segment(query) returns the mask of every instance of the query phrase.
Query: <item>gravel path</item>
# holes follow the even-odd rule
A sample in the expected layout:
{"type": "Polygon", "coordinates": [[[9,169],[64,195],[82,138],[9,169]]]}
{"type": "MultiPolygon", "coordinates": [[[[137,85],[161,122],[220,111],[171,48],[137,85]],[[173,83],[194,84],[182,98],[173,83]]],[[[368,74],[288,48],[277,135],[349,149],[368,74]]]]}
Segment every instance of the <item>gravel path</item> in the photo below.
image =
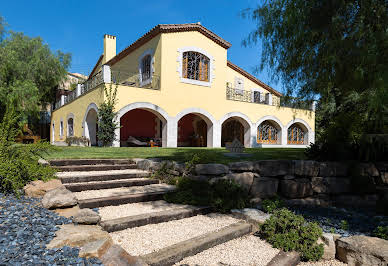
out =
{"type": "Polygon", "coordinates": [[[141,193],[148,192],[169,191],[174,189],[176,187],[175,186],[163,184],[154,184],[150,185],[142,186],[124,187],[111,189],[91,190],[84,191],[80,192],[76,192],[74,193],[79,200],[86,199],[103,197],[116,196],[141,193]]]}
{"type": "Polygon", "coordinates": [[[123,174],[142,173],[150,173],[147,171],[136,169],[125,169],[123,170],[118,170],[98,171],[86,171],[62,172],[58,172],[55,174],[59,177],[66,177],[85,176],[101,176],[106,175],[123,174]]]}
{"type": "Polygon", "coordinates": [[[111,233],[112,238],[115,243],[122,246],[129,254],[136,256],[147,254],[188,239],[217,230],[234,223],[238,222],[239,220],[226,215],[216,214],[210,214],[208,215],[200,215],[188,218],[157,224],[152,224],[111,233]]]}
{"type": "Polygon", "coordinates": [[[297,265],[299,266],[344,266],[348,265],[337,260],[326,260],[328,261],[311,262],[302,262],[297,265]]]}
{"type": "Polygon", "coordinates": [[[78,257],[79,249],[75,248],[65,247],[57,249],[45,249],[46,245],[54,238],[55,232],[59,229],[56,225],[71,223],[69,219],[59,216],[53,212],[41,207],[40,201],[36,199],[22,197],[19,199],[11,195],[6,196],[0,193],[0,265],[102,265],[98,259],[84,259],[78,257]]]}
{"type": "Polygon", "coordinates": [[[209,249],[190,257],[188,257],[175,265],[213,265],[224,265],[243,266],[247,265],[264,266],[280,251],[274,248],[269,244],[257,237],[252,235],[248,235],[237,239],[232,240],[209,249]]]}
{"type": "Polygon", "coordinates": [[[131,216],[148,213],[156,212],[184,207],[189,205],[174,204],[161,200],[157,201],[143,202],[129,204],[125,204],[117,206],[110,206],[102,207],[98,210],[102,220],[107,220],[114,219],[122,217],[131,216]]]}

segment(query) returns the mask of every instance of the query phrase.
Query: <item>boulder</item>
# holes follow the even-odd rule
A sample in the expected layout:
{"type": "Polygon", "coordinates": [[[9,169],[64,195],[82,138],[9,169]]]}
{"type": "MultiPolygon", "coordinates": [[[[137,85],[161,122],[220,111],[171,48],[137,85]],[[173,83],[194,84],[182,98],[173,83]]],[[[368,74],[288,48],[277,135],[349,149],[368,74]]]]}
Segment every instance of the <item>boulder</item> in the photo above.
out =
{"type": "Polygon", "coordinates": [[[197,164],[195,167],[195,171],[197,175],[221,175],[229,173],[229,169],[226,165],[220,164],[197,164]]]}
{"type": "Polygon", "coordinates": [[[73,206],[77,204],[77,199],[75,195],[64,187],[64,186],[51,190],[45,194],[42,200],[42,203],[43,207],[50,209],[57,208],[69,207],[73,206]]]}
{"type": "Polygon", "coordinates": [[[80,209],[77,214],[74,215],[72,221],[74,222],[72,223],[85,224],[97,224],[101,219],[100,215],[96,212],[90,209],[86,208],[82,209],[80,209]]]}
{"type": "Polygon", "coordinates": [[[101,258],[106,252],[113,244],[113,243],[112,239],[108,238],[104,239],[102,239],[88,243],[81,248],[79,252],[79,257],[92,258],[92,257],[101,258]]]}
{"type": "Polygon", "coordinates": [[[55,209],[54,212],[61,216],[68,218],[70,218],[78,213],[80,209],[78,205],[75,205],[75,206],[67,208],[65,208],[55,209]]]}
{"type": "Polygon", "coordinates": [[[46,182],[44,182],[41,180],[32,181],[23,188],[26,196],[32,197],[36,197],[36,198],[44,196],[47,192],[51,190],[60,187],[64,187],[59,179],[53,179],[46,182]]]}
{"type": "Polygon", "coordinates": [[[209,176],[201,175],[190,175],[186,177],[192,180],[199,181],[207,181],[214,182],[219,179],[219,177],[213,178],[209,180],[210,177],[209,176]]]}
{"type": "Polygon", "coordinates": [[[313,177],[311,182],[313,191],[317,193],[336,194],[346,193],[350,192],[351,189],[350,184],[350,180],[346,178],[328,177],[313,177]]]}
{"type": "Polygon", "coordinates": [[[327,207],[331,205],[332,205],[330,200],[328,196],[323,194],[319,195],[300,199],[291,199],[285,200],[286,205],[293,205],[312,206],[318,206],[327,207]]]}
{"type": "Polygon", "coordinates": [[[143,170],[149,171],[150,170],[157,170],[159,169],[161,164],[160,160],[154,159],[138,159],[140,160],[136,160],[137,168],[143,170]]]}
{"type": "Polygon", "coordinates": [[[279,181],[275,178],[265,177],[256,177],[258,178],[254,178],[251,188],[250,193],[253,197],[263,198],[267,198],[275,196],[277,194],[279,181]]]}
{"type": "Polygon", "coordinates": [[[386,266],[388,263],[388,241],[380,238],[364,236],[360,235],[353,236],[344,238],[339,238],[336,242],[336,257],[341,261],[351,266],[356,266],[360,265],[367,266],[386,266]]]}
{"type": "Polygon", "coordinates": [[[323,233],[322,237],[319,240],[318,238],[317,244],[323,244],[324,249],[324,253],[322,257],[323,260],[333,260],[335,259],[336,251],[336,247],[335,242],[340,236],[339,234],[323,233]]]}
{"type": "Polygon", "coordinates": [[[313,190],[311,184],[311,183],[308,179],[302,178],[301,179],[287,180],[281,180],[280,183],[280,191],[282,195],[288,198],[304,198],[312,195],[313,194],[313,190]]]}
{"type": "Polygon", "coordinates": [[[309,160],[295,160],[294,162],[293,160],[294,166],[294,174],[300,176],[309,177],[313,177],[318,176],[319,170],[319,163],[315,161],[309,160]]]}
{"type": "Polygon", "coordinates": [[[281,178],[287,180],[289,180],[297,178],[293,175],[286,175],[281,178]]]}
{"type": "Polygon", "coordinates": [[[289,252],[285,252],[281,250],[276,256],[272,258],[272,260],[265,266],[297,266],[300,262],[300,255],[299,253],[295,251],[289,252]]]}
{"type": "Polygon", "coordinates": [[[46,166],[49,166],[50,164],[48,161],[42,158],[39,158],[38,160],[38,164],[46,166]]]}
{"type": "Polygon", "coordinates": [[[251,208],[246,208],[242,209],[232,209],[231,211],[232,215],[239,219],[241,219],[245,220],[250,223],[255,224],[263,224],[271,215],[264,212],[263,211],[251,208]]]}
{"type": "Polygon", "coordinates": [[[257,172],[262,176],[272,177],[277,176],[292,175],[294,174],[293,165],[292,161],[288,160],[266,160],[264,161],[257,161],[254,165],[255,172],[257,172]]]}
{"type": "Polygon", "coordinates": [[[229,168],[231,171],[240,172],[250,172],[254,170],[254,163],[249,161],[244,161],[240,162],[233,162],[228,164],[229,168]]]}
{"type": "Polygon", "coordinates": [[[60,225],[60,230],[56,231],[56,235],[47,246],[48,249],[59,248],[65,246],[77,247],[81,247],[88,243],[104,239],[110,239],[109,233],[103,230],[100,226],[94,225],[82,225],[66,224],[64,225],[60,225]]]}
{"type": "Polygon", "coordinates": [[[348,168],[347,164],[343,163],[335,162],[321,162],[319,168],[319,176],[328,177],[334,177],[343,176],[347,176],[348,172],[348,168]]]}
{"type": "Polygon", "coordinates": [[[373,163],[360,163],[359,165],[358,163],[352,171],[353,174],[357,176],[368,176],[375,177],[379,176],[379,172],[373,163]]]}
{"type": "Polygon", "coordinates": [[[232,173],[225,176],[225,178],[233,180],[241,186],[247,191],[249,192],[251,188],[253,181],[254,178],[259,176],[255,173],[249,172],[246,172],[242,173],[232,173]]]}

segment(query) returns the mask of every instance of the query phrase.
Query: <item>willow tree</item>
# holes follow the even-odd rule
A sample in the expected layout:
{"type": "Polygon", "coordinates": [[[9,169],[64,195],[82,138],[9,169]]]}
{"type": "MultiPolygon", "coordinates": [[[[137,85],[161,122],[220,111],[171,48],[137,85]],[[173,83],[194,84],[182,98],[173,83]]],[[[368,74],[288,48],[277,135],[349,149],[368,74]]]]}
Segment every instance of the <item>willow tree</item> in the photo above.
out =
{"type": "Polygon", "coordinates": [[[372,133],[377,134],[388,133],[388,106],[388,0],[330,0],[326,1],[316,0],[264,0],[256,8],[246,10],[242,13],[256,22],[256,27],[244,41],[244,45],[251,45],[262,41],[262,53],[259,68],[269,67],[274,80],[281,80],[287,95],[296,95],[303,99],[319,99],[317,115],[317,126],[318,150],[323,151],[333,159],[351,158],[363,135],[372,133]]]}

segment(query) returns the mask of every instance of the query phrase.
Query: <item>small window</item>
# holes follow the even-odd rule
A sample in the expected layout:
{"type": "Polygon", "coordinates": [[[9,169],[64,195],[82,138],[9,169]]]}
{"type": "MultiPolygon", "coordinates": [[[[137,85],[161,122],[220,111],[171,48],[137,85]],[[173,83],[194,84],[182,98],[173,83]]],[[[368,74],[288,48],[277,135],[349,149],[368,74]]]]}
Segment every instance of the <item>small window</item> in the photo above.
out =
{"type": "Polygon", "coordinates": [[[63,135],[63,121],[60,121],[60,137],[64,136],[63,135]]]}
{"type": "Polygon", "coordinates": [[[244,80],[242,78],[236,77],[235,78],[235,88],[239,90],[243,90],[244,88],[244,80]]]}
{"type": "Polygon", "coordinates": [[[68,136],[74,136],[74,125],[73,118],[69,118],[68,121],[68,136]]]}
{"type": "Polygon", "coordinates": [[[288,144],[294,144],[298,145],[305,144],[305,133],[304,131],[299,125],[295,124],[288,129],[288,144]]]}
{"type": "Polygon", "coordinates": [[[190,51],[183,53],[182,72],[182,77],[184,78],[201,81],[209,82],[209,63],[210,61],[208,57],[198,52],[190,51]]]}
{"type": "Polygon", "coordinates": [[[142,82],[143,82],[147,81],[151,79],[151,59],[152,61],[151,55],[145,55],[141,61],[141,78],[142,82]]]}

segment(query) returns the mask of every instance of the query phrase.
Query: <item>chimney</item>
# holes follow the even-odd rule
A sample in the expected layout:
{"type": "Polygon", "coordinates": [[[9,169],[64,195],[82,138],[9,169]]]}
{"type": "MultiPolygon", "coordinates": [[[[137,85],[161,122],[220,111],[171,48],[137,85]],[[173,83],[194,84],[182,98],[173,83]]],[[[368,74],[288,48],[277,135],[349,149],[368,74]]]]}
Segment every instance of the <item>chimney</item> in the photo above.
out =
{"type": "Polygon", "coordinates": [[[102,64],[104,64],[114,57],[116,54],[116,36],[105,34],[104,37],[104,53],[103,57],[102,64]]]}

